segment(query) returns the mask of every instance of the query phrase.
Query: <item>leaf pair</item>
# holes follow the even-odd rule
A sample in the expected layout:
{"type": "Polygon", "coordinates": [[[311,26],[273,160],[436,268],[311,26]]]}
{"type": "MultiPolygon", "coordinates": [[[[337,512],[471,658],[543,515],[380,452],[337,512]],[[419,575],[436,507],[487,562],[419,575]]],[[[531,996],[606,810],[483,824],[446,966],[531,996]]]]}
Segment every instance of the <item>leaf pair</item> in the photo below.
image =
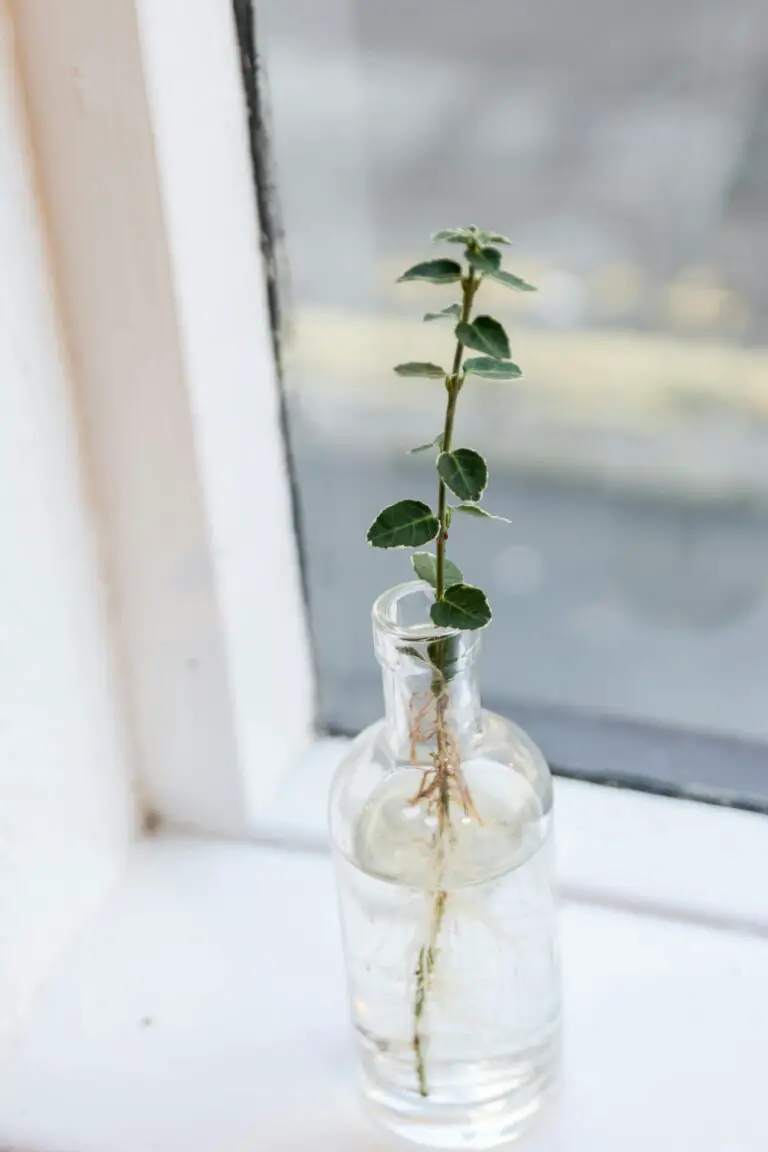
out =
{"type": "MultiPolygon", "coordinates": [[[[508,359],[510,352],[508,337],[502,325],[490,316],[479,316],[472,322],[458,322],[455,331],[457,337],[464,347],[480,350],[486,355],[467,359],[463,366],[465,374],[472,374],[491,379],[516,379],[523,375],[518,365],[508,359]]],[[[444,368],[432,362],[406,362],[395,366],[394,371],[398,376],[446,379],[448,374],[444,368]]],[[[426,318],[439,316],[443,314],[427,314],[426,318]]]]}
{"type": "MultiPolygon", "coordinates": [[[[449,259],[439,259],[420,263],[411,267],[398,278],[398,282],[424,281],[436,284],[445,284],[459,282],[462,276],[461,264],[449,259]]],[[[471,253],[471,263],[484,274],[512,289],[525,292],[537,291],[535,286],[493,264],[493,258],[480,254],[495,251],[491,249],[483,249],[479,252],[471,253]]],[[[438,314],[429,314],[430,319],[437,318],[438,314]]]]}
{"type": "MultiPolygon", "coordinates": [[[[507,334],[500,322],[489,316],[481,315],[471,322],[460,321],[455,328],[457,338],[465,348],[476,349],[486,355],[466,360],[465,372],[490,378],[505,379],[519,378],[522,373],[518,366],[509,360],[510,348],[507,334]]],[[[402,377],[447,378],[447,373],[444,368],[431,362],[406,362],[395,366],[394,371],[402,377]]],[[[425,320],[454,317],[457,306],[451,306],[440,313],[427,313],[425,320]]]]}
{"type": "MultiPolygon", "coordinates": [[[[511,361],[496,359],[490,356],[468,358],[463,365],[464,374],[473,374],[484,378],[501,380],[521,378],[522,372],[518,365],[511,361]]],[[[447,379],[447,373],[445,369],[431,362],[406,362],[395,366],[394,370],[396,374],[402,377],[417,377],[439,379],[447,379]]]]}
{"type": "Polygon", "coordinates": [[[509,238],[502,234],[484,231],[472,226],[466,228],[448,229],[440,230],[431,235],[431,240],[436,243],[440,242],[457,243],[472,245],[483,246],[490,244],[500,244],[509,245],[513,242],[509,238]]]}
{"type": "MultiPolygon", "coordinates": [[[[389,506],[381,511],[368,530],[367,539],[371,546],[379,548],[400,548],[409,547],[418,548],[436,537],[439,530],[439,520],[428,505],[421,501],[413,500],[403,500],[389,506]]],[[[451,516],[455,511],[478,518],[498,520],[510,523],[505,517],[493,515],[473,502],[460,504],[448,510],[451,516]]]]}
{"type": "MultiPolygon", "coordinates": [[[[491,620],[491,610],[485,593],[480,589],[464,583],[462,574],[458,567],[447,559],[444,563],[443,575],[445,590],[442,598],[431,606],[430,613],[433,623],[441,627],[471,630],[483,627],[491,620]]],[[[437,580],[437,560],[433,553],[420,552],[412,555],[412,563],[417,576],[435,588],[437,580]]]]}
{"type": "MultiPolygon", "coordinates": [[[[431,236],[432,241],[464,244],[467,248],[466,255],[471,266],[477,271],[492,278],[514,290],[527,292],[536,291],[535,286],[501,268],[501,254],[494,244],[510,245],[512,241],[505,235],[471,227],[455,229],[441,230],[431,236]]],[[[449,259],[439,259],[415,265],[400,277],[401,281],[423,279],[435,283],[449,283],[461,280],[461,265],[449,259]]]]}
{"type": "MultiPolygon", "coordinates": [[[[372,524],[367,533],[367,540],[373,547],[386,548],[420,547],[437,536],[439,529],[439,520],[428,505],[421,501],[408,499],[398,502],[382,510],[372,524]]],[[[498,520],[510,523],[505,517],[493,515],[473,502],[460,504],[448,510],[451,515],[458,512],[478,518],[498,520]]],[[[468,452],[472,450],[457,450],[468,452]]]]}
{"type": "MultiPolygon", "coordinates": [[[[535,287],[519,277],[500,268],[501,254],[492,247],[483,247],[478,249],[468,249],[467,258],[476,270],[514,290],[526,292],[536,291],[535,287]]],[[[430,261],[422,262],[411,267],[398,278],[398,282],[424,281],[435,284],[459,283],[462,278],[462,268],[458,262],[450,259],[438,259],[430,261]]],[[[435,318],[440,314],[431,314],[429,318],[435,318]]],[[[460,242],[466,242],[463,238],[460,242]]]]}

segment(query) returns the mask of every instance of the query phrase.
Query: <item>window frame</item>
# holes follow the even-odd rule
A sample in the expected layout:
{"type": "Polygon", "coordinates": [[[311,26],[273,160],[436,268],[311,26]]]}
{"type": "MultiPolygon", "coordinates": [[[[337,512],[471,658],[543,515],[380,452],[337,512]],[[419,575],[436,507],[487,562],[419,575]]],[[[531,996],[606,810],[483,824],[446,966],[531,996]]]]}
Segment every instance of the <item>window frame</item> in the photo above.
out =
{"type": "MultiPolygon", "coordinates": [[[[121,669],[110,691],[130,733],[126,770],[135,784],[146,834],[159,822],[205,833],[326,850],[324,792],[340,745],[314,738],[314,681],[271,329],[248,145],[247,115],[232,11],[217,0],[116,0],[110,7],[82,0],[51,8],[45,0],[28,0],[15,8],[17,48],[23,71],[40,196],[33,214],[47,235],[59,306],[58,319],[73,371],[69,416],[82,430],[80,465],[90,480],[80,506],[101,546],[112,615],[101,623],[101,642],[121,669]],[[154,463],[181,438],[187,441],[186,462],[176,475],[179,493],[204,525],[202,571],[191,573],[222,659],[211,662],[199,695],[187,691],[200,659],[196,620],[176,616],[188,660],[169,659],[165,638],[154,626],[183,592],[139,545],[151,538],[135,534],[136,518],[173,515],[173,505],[154,504],[129,460],[144,449],[141,431],[154,422],[163,425],[154,463]],[[142,342],[142,359],[116,366],[107,354],[99,296],[111,291],[110,308],[132,308],[131,343],[142,342]],[[102,147],[121,100],[128,100],[152,130],[150,151],[129,131],[102,147]],[[169,308],[155,328],[125,287],[155,283],[163,278],[169,308]],[[166,375],[152,377],[158,388],[130,394],[131,380],[157,355],[178,389],[174,408],[164,408],[166,375]],[[160,672],[159,711],[149,716],[137,703],[147,667],[160,672]],[[123,212],[147,247],[121,248],[109,239],[123,212]],[[93,210],[93,186],[107,187],[112,214],[101,218],[93,210]],[[168,746],[168,718],[188,727],[187,744],[168,746]],[[190,747],[200,732],[199,703],[205,697],[208,729],[201,754],[190,747]],[[141,408],[141,421],[126,424],[126,395],[141,408]],[[157,597],[151,597],[136,573],[143,564],[157,597]],[[130,217],[154,198],[155,215],[130,217]],[[106,247],[106,261],[93,265],[94,250],[106,247]],[[155,265],[159,226],[161,267],[155,265]]],[[[768,824],[758,816],[580,782],[557,782],[561,883],[569,898],[766,935],[768,912],[753,862],[768,853],[768,824]]],[[[74,930],[119,871],[130,835],[106,828],[107,861],[98,891],[71,908],[67,929],[74,930]]],[[[36,981],[54,960],[52,947],[37,955],[36,981]]],[[[174,559],[184,571],[183,548],[174,559]]],[[[62,883],[77,883],[71,870],[62,883]]]]}
{"type": "Polygon", "coordinates": [[[73,366],[75,400],[84,434],[116,630],[123,700],[132,737],[133,767],[143,813],[150,826],[163,821],[224,834],[243,835],[282,774],[311,741],[314,721],[314,687],[281,421],[280,403],[248,146],[248,128],[234,21],[229,5],[216,2],[118,0],[107,6],[79,0],[62,7],[31,0],[15,10],[16,34],[64,333],[73,366]]]}
{"type": "MultiPolygon", "coordinates": [[[[193,7],[180,0],[119,0],[109,12],[82,0],[52,15],[43,0],[32,0],[16,12],[17,31],[67,342],[74,352],[76,398],[87,433],[107,567],[116,610],[124,701],[134,739],[134,770],[146,819],[247,837],[276,790],[311,746],[315,731],[315,683],[279,372],[275,271],[264,187],[265,168],[254,162],[261,139],[252,0],[199,0],[193,7]],[[210,615],[209,652],[195,622],[177,619],[188,655],[182,663],[156,630],[161,615],[175,612],[181,589],[170,579],[184,564],[183,539],[164,567],[155,563],[151,550],[122,509],[133,504],[156,525],[195,510],[205,545],[190,579],[206,585],[199,596],[210,615]],[[104,353],[98,297],[111,290],[113,308],[131,308],[132,336],[175,377],[176,403],[170,410],[156,388],[130,400],[143,406],[140,422],[126,422],[126,395],[140,366],[136,359],[121,375],[104,353]],[[148,466],[158,468],[175,441],[186,438],[188,454],[172,478],[177,490],[156,508],[125,460],[146,450],[141,434],[152,423],[166,426],[148,466]],[[151,329],[131,298],[120,294],[120,280],[148,283],[164,278],[167,311],[151,329]],[[116,118],[122,103],[147,128],[149,143],[123,131],[108,151],[93,111],[116,118]],[[139,200],[145,213],[133,222],[146,249],[137,256],[110,242],[110,227],[139,200]],[[95,221],[89,209],[94,182],[107,191],[111,215],[95,221]],[[152,711],[141,705],[147,682],[166,697],[152,711]],[[167,740],[169,722],[190,734],[177,745],[167,740]],[[208,701],[207,732],[201,732],[200,699],[208,701]],[[106,263],[93,265],[95,249],[108,252],[106,263]],[[73,144],[75,159],[59,146],[62,139],[73,144]]],[[[650,726],[578,716],[554,709],[521,705],[520,716],[544,741],[559,773],[591,781],[655,789],[641,767],[649,745],[668,736],[650,726]],[[614,753],[617,729],[629,736],[629,762],[614,753]]],[[[763,811],[762,803],[714,790],[705,778],[700,788],[671,786],[669,794],[763,811]]],[[[732,751],[731,740],[680,733],[676,750],[686,761],[706,750],[720,759],[732,751]]],[[[734,748],[751,759],[754,748],[734,748]]]]}
{"type": "Polygon", "coordinates": [[[182,0],[136,0],[136,9],[186,377],[201,487],[211,536],[211,560],[222,623],[244,808],[241,826],[247,829],[286,771],[308,747],[314,731],[314,678],[298,541],[294,520],[288,452],[268,293],[270,255],[263,250],[249,146],[249,123],[233,9],[212,0],[201,0],[192,8],[182,0]],[[220,225],[215,232],[206,227],[212,215],[220,225]]]}

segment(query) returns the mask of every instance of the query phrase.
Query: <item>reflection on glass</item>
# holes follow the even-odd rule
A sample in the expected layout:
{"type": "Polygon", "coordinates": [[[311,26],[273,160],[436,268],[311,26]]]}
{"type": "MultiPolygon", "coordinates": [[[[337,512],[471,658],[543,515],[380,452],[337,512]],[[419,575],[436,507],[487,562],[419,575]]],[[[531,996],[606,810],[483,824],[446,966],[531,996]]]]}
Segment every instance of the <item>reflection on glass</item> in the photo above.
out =
{"type": "Polygon", "coordinates": [[[512,519],[512,527],[469,522],[456,529],[456,547],[487,580],[498,619],[485,644],[486,697],[513,715],[516,701],[764,740],[768,735],[768,225],[768,10],[762,0],[543,1],[515,7],[502,0],[293,0],[266,0],[259,31],[268,79],[278,193],[285,232],[292,328],[287,345],[287,366],[324,718],[333,725],[355,729],[376,714],[376,670],[369,659],[368,606],[384,584],[409,578],[406,556],[370,557],[363,544],[366,525],[382,503],[433,488],[424,462],[401,456],[404,424],[417,442],[434,435],[435,383],[393,378],[390,366],[398,360],[434,358],[446,333],[420,321],[423,310],[451,302],[450,289],[393,285],[398,271],[424,255],[433,228],[479,222],[516,235],[515,268],[540,286],[533,299],[488,289],[489,310],[503,318],[527,377],[516,385],[471,381],[458,431],[489,456],[493,506],[512,519]]]}

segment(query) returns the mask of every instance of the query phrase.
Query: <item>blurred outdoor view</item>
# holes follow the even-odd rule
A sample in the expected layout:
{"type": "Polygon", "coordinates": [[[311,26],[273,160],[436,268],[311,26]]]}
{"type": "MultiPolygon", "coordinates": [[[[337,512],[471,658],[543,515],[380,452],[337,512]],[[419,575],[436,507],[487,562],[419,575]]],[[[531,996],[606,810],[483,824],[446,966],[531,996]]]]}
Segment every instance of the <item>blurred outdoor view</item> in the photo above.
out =
{"type": "Polygon", "coordinates": [[[365,529],[382,506],[407,495],[433,501],[436,482],[427,456],[408,457],[405,448],[433,437],[440,427],[445,396],[439,382],[395,378],[390,367],[400,360],[446,359],[453,339],[449,325],[422,324],[422,313],[453,301],[452,288],[394,283],[410,262],[457,250],[430,248],[430,231],[472,223],[514,236],[504,265],[540,286],[530,298],[486,283],[478,301],[504,322],[525,378],[508,384],[472,380],[461,394],[456,440],[486,452],[492,470],[486,506],[511,518],[511,526],[473,521],[453,526],[451,555],[489,592],[496,617],[483,642],[485,701],[526,724],[562,767],[589,767],[595,740],[594,767],[610,775],[641,774],[676,784],[768,797],[768,5],[762,0],[317,0],[263,0],[257,7],[258,35],[266,78],[276,191],[285,242],[286,369],[323,721],[353,731],[381,712],[379,676],[370,641],[369,605],[378,591],[411,575],[407,552],[376,553],[365,545],[365,529]],[[688,743],[686,732],[736,739],[688,743]]]}

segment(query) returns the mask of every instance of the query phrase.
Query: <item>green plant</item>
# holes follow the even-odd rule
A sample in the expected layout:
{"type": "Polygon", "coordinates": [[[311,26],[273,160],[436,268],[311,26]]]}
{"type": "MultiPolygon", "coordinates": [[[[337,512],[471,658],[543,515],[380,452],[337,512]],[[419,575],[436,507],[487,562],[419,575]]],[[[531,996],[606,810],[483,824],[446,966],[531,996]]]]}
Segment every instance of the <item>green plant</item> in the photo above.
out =
{"type": "Polygon", "coordinates": [[[510,358],[509,337],[500,322],[487,314],[471,318],[476,295],[486,277],[522,293],[535,291],[532,285],[502,268],[499,246],[512,243],[506,236],[473,227],[438,231],[431,239],[465,246],[466,269],[456,260],[439,258],[414,265],[399,278],[399,282],[424,281],[439,285],[460,284],[462,301],[425,315],[424,321],[455,320],[456,345],[450,370],[430,362],[409,362],[396,365],[394,371],[402,377],[428,377],[443,380],[447,394],[443,431],[431,442],[414,447],[411,452],[436,451],[438,490],[436,511],[421,500],[404,499],[381,510],[368,531],[368,543],[377,548],[418,548],[436,539],[435,552],[416,552],[411,559],[416,574],[435,588],[435,601],[431,608],[432,621],[438,626],[463,630],[482,628],[491,620],[491,609],[485,591],[464,581],[461,571],[445,557],[448,535],[454,513],[493,519],[505,519],[489,513],[480,503],[488,483],[488,465],[480,453],[468,447],[453,448],[454,427],[458,398],[468,378],[473,375],[494,380],[517,380],[523,373],[510,358]],[[479,351],[483,354],[464,359],[465,350],[479,351]],[[453,505],[448,502],[449,491],[460,501],[453,505]]]}
{"type": "MultiPolygon", "coordinates": [[[[425,322],[448,321],[454,324],[456,343],[450,370],[431,362],[400,363],[393,370],[402,377],[425,377],[443,381],[447,395],[443,430],[431,442],[414,447],[411,452],[434,452],[438,483],[436,510],[421,500],[407,498],[385,508],[378,514],[367,534],[368,543],[377,548],[419,548],[435,539],[435,552],[415,551],[411,558],[415,574],[434,588],[434,601],[429,609],[432,621],[437,627],[465,631],[484,627],[491,621],[491,607],[482,588],[466,583],[461,570],[445,555],[453,514],[501,520],[480,505],[488,483],[488,466],[482,455],[470,447],[454,447],[454,426],[459,395],[471,375],[505,382],[519,378],[523,373],[510,358],[509,338],[501,323],[489,315],[473,315],[474,302],[484,280],[490,279],[518,292],[535,291],[532,285],[502,268],[499,246],[511,244],[506,236],[472,227],[435,232],[432,241],[463,245],[466,266],[453,259],[439,258],[414,265],[398,279],[402,282],[417,281],[460,286],[461,300],[424,316],[425,322]],[[482,353],[465,359],[466,350],[482,353]],[[449,503],[449,492],[459,503],[449,503]]],[[[427,940],[419,951],[415,974],[412,1042],[420,1094],[428,1095],[425,1055],[424,1018],[439,951],[438,944],[449,896],[441,880],[451,843],[451,804],[456,801],[467,816],[478,818],[462,772],[460,750],[451,728],[450,691],[454,646],[449,636],[430,642],[425,656],[412,645],[401,649],[407,656],[430,664],[430,699],[412,720],[411,760],[418,763],[418,745],[435,742],[412,803],[424,803],[438,817],[435,844],[435,878],[427,940]]]]}

